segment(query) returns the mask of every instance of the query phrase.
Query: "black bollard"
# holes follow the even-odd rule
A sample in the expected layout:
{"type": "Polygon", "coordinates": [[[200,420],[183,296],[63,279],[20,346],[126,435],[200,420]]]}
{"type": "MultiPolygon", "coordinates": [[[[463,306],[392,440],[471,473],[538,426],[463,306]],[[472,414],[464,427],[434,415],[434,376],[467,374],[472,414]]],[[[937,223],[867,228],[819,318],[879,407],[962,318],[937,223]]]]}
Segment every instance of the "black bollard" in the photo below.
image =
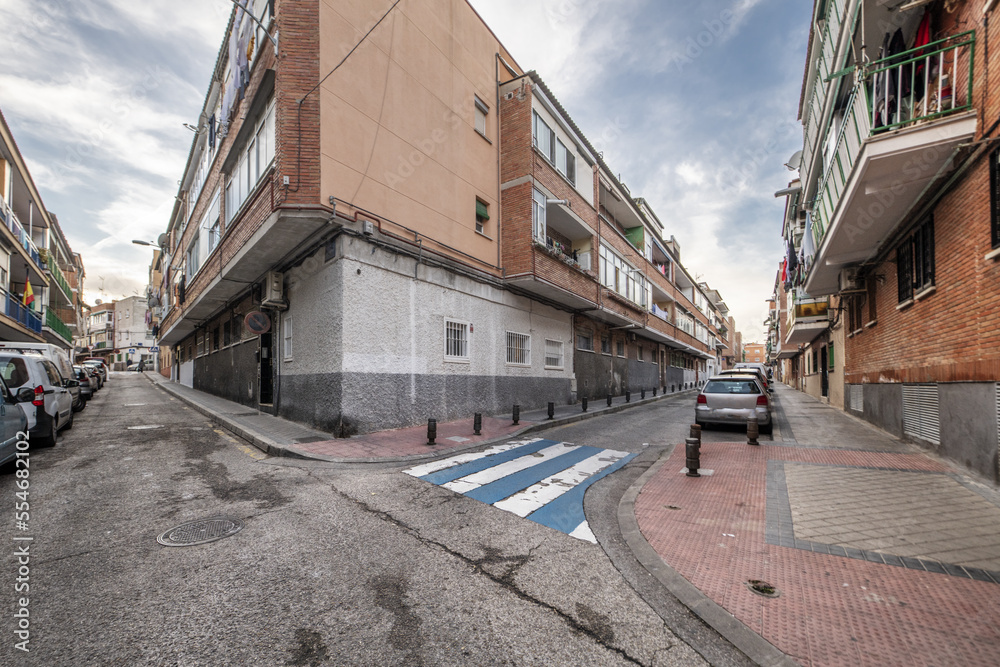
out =
{"type": "Polygon", "coordinates": [[[610,407],[611,407],[612,403],[612,395],[609,393],[607,396],[607,406],[610,407]]]}
{"type": "Polygon", "coordinates": [[[656,387],[654,387],[652,391],[653,396],[656,397],[657,395],[658,388],[656,387]]]}
{"type": "Polygon", "coordinates": [[[759,446],[758,438],[759,432],[759,425],[756,417],[750,417],[747,421],[747,444],[752,445],[759,446]]]}
{"type": "Polygon", "coordinates": [[[427,445],[430,446],[434,446],[437,433],[437,421],[434,419],[428,419],[427,432],[427,436],[428,440],[427,445]]]}
{"type": "Polygon", "coordinates": [[[555,406],[554,402],[548,402],[547,413],[549,421],[550,420],[554,419],[554,412],[555,406]]]}
{"type": "Polygon", "coordinates": [[[588,408],[588,398],[583,396],[582,401],[582,412],[586,412],[588,408]]]}
{"type": "Polygon", "coordinates": [[[701,439],[702,427],[697,424],[692,424],[690,427],[690,432],[689,437],[694,438],[697,440],[700,445],[701,439]]]}
{"type": "Polygon", "coordinates": [[[646,390],[643,388],[642,387],[640,394],[641,395],[641,399],[645,399],[646,395],[646,390]]]}
{"type": "Polygon", "coordinates": [[[687,471],[686,476],[691,477],[700,477],[698,470],[700,466],[700,445],[695,438],[686,438],[686,463],[687,471]]]}
{"type": "Polygon", "coordinates": [[[474,413],[474,435],[481,435],[482,423],[482,413],[474,413]]]}
{"type": "Polygon", "coordinates": [[[513,407],[513,412],[512,416],[514,425],[519,425],[520,407],[516,403],[513,407]]]}
{"type": "Polygon", "coordinates": [[[671,392],[672,394],[675,390],[674,387],[676,386],[672,384],[671,387],[671,392]]]}
{"type": "Polygon", "coordinates": [[[626,391],[625,394],[626,403],[629,403],[630,401],[631,395],[630,391],[626,391]]]}

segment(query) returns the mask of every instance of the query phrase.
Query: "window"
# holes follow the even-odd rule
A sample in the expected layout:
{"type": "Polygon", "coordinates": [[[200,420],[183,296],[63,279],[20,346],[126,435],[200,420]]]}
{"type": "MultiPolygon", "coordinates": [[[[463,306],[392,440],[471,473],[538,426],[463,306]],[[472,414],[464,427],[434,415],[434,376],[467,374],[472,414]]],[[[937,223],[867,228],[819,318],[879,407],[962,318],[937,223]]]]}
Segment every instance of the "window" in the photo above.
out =
{"type": "Polygon", "coordinates": [[[897,249],[897,274],[899,303],[901,303],[913,298],[914,294],[925,290],[934,285],[935,280],[934,231],[933,220],[929,219],[918,227],[911,236],[902,243],[897,249]]]}
{"type": "Polygon", "coordinates": [[[474,96],[475,112],[475,130],[485,138],[486,136],[486,120],[489,110],[487,106],[478,96],[474,96]]]}
{"type": "Polygon", "coordinates": [[[550,162],[555,163],[555,136],[553,131],[541,118],[537,112],[533,112],[533,142],[536,147],[550,162]]]}
{"type": "Polygon", "coordinates": [[[189,282],[195,274],[196,275],[200,267],[200,258],[199,247],[200,235],[196,233],[189,246],[186,255],[186,277],[189,282]]]}
{"type": "Polygon", "coordinates": [[[594,352],[593,337],[593,333],[590,331],[577,331],[577,346],[578,350],[594,352]]]}
{"type": "Polygon", "coordinates": [[[203,356],[206,352],[205,345],[206,341],[206,337],[203,331],[196,334],[196,342],[197,356],[203,356]]]}
{"type": "Polygon", "coordinates": [[[227,321],[223,323],[223,346],[227,346],[231,345],[232,341],[232,330],[231,321],[227,321]]]}
{"type": "Polygon", "coordinates": [[[292,315],[287,315],[283,318],[282,325],[283,359],[286,361],[292,360],[293,356],[293,340],[292,315]]]}
{"type": "Polygon", "coordinates": [[[525,334],[506,332],[506,363],[514,365],[530,365],[530,336],[525,334]]]}
{"type": "Polygon", "coordinates": [[[219,201],[219,194],[217,190],[213,196],[205,221],[204,226],[207,230],[208,236],[208,247],[207,252],[210,254],[218,244],[220,237],[221,225],[221,221],[219,201]]]}
{"type": "Polygon", "coordinates": [[[830,370],[834,370],[835,366],[834,346],[831,344],[828,348],[828,367],[830,370]]]}
{"type": "Polygon", "coordinates": [[[992,154],[990,161],[991,208],[991,239],[992,247],[996,248],[1000,247],[1000,148],[992,154]]]}
{"type": "Polygon", "coordinates": [[[565,176],[571,183],[575,185],[575,154],[565,146],[561,140],[557,140],[556,158],[555,163],[557,170],[565,176]]]}
{"type": "Polygon", "coordinates": [[[819,368],[819,351],[817,347],[812,350],[811,367],[811,372],[816,373],[819,368]]]}
{"type": "Polygon", "coordinates": [[[625,343],[623,339],[618,339],[616,346],[617,348],[616,353],[618,357],[625,357],[625,343]]]}
{"type": "Polygon", "coordinates": [[[546,339],[545,366],[547,368],[562,369],[564,365],[563,356],[563,342],[546,339]]]}
{"type": "Polygon", "coordinates": [[[644,361],[643,347],[641,345],[637,346],[637,360],[641,362],[644,361]]]}
{"type": "Polygon", "coordinates": [[[877,319],[876,296],[877,298],[877,279],[875,275],[872,275],[868,278],[866,287],[867,291],[868,317],[868,323],[874,323],[877,319]]]}
{"type": "Polygon", "coordinates": [[[212,338],[212,351],[214,352],[219,350],[219,328],[217,327],[212,330],[211,340],[212,338]]]}
{"type": "Polygon", "coordinates": [[[601,350],[602,354],[611,355],[611,342],[610,337],[606,335],[601,335],[601,350]]]}
{"type": "Polygon", "coordinates": [[[468,338],[469,324],[467,323],[445,320],[445,359],[448,361],[469,361],[469,342],[468,338]]]}
{"type": "Polygon", "coordinates": [[[274,117],[275,111],[274,102],[271,101],[262,117],[256,120],[253,133],[249,137],[245,146],[238,149],[240,157],[237,164],[229,175],[229,180],[226,186],[226,222],[231,221],[241,206],[255,188],[260,179],[264,176],[274,157],[275,140],[274,135],[274,117]]]}
{"type": "Polygon", "coordinates": [[[641,272],[635,269],[613,252],[606,246],[602,244],[600,248],[600,276],[601,284],[648,310],[651,304],[649,284],[641,272]]]}
{"type": "Polygon", "coordinates": [[[476,231],[479,233],[485,233],[485,227],[486,223],[490,218],[488,210],[488,206],[489,205],[478,199],[476,201],[476,231]]]}
{"type": "Polygon", "coordinates": [[[533,219],[533,230],[534,238],[541,243],[545,243],[547,234],[546,231],[546,214],[547,198],[545,194],[534,188],[533,193],[532,213],[533,219]]]}

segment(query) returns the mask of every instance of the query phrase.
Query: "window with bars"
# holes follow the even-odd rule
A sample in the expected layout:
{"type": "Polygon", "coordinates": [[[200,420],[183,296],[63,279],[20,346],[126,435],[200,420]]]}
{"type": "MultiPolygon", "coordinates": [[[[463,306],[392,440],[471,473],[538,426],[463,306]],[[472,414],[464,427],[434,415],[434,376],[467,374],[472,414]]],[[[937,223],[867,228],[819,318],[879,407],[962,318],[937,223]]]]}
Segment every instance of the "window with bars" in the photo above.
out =
{"type": "Polygon", "coordinates": [[[547,339],[545,353],[545,364],[546,368],[561,369],[564,367],[564,346],[562,341],[551,340],[547,339]]]}
{"type": "Polygon", "coordinates": [[[580,350],[594,352],[593,335],[591,331],[577,331],[577,348],[580,350]]]}
{"type": "Polygon", "coordinates": [[[625,357],[625,343],[623,339],[619,338],[616,343],[617,348],[616,352],[618,357],[625,357]]]}
{"type": "Polygon", "coordinates": [[[610,337],[606,335],[601,335],[601,350],[602,354],[611,355],[611,341],[610,337]]]}
{"type": "Polygon", "coordinates": [[[935,284],[935,248],[933,219],[929,219],[917,228],[912,235],[905,240],[898,246],[896,255],[897,261],[898,300],[901,303],[913,298],[915,294],[927,289],[935,284]]]}
{"type": "Polygon", "coordinates": [[[469,361],[469,323],[447,320],[445,321],[445,359],[448,361],[469,361]]]}
{"type": "Polygon", "coordinates": [[[506,332],[506,363],[514,365],[530,365],[530,335],[513,332],[506,332]]]}

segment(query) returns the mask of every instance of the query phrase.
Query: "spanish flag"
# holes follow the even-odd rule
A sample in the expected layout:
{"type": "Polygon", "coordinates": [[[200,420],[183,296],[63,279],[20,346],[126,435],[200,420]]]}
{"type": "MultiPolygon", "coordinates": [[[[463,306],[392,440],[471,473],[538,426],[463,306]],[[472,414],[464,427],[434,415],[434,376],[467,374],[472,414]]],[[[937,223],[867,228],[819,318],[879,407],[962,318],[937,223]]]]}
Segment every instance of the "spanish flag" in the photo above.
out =
{"type": "Polygon", "coordinates": [[[33,304],[35,299],[33,291],[30,283],[30,279],[26,278],[26,281],[23,298],[23,304],[29,309],[33,310],[33,304]]]}

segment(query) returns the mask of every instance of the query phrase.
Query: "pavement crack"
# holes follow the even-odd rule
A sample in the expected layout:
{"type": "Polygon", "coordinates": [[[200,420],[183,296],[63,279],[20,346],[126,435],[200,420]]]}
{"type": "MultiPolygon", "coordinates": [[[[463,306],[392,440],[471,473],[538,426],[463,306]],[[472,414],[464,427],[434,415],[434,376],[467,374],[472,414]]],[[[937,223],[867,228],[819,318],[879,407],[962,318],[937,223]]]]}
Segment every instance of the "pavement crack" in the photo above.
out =
{"type": "Polygon", "coordinates": [[[331,485],[333,492],[363,511],[399,528],[425,545],[436,548],[469,565],[472,571],[486,577],[523,601],[541,608],[555,615],[574,631],[588,638],[632,664],[645,665],[641,661],[631,655],[625,649],[609,644],[615,638],[604,620],[608,618],[591,612],[586,618],[579,619],[519,588],[513,580],[517,571],[533,558],[531,553],[517,556],[503,556],[494,548],[482,547],[486,553],[483,557],[475,559],[455,550],[443,543],[425,536],[417,529],[385,511],[376,508],[343,492],[335,486],[331,485]],[[482,565],[510,565],[498,568],[500,573],[482,565]]]}

